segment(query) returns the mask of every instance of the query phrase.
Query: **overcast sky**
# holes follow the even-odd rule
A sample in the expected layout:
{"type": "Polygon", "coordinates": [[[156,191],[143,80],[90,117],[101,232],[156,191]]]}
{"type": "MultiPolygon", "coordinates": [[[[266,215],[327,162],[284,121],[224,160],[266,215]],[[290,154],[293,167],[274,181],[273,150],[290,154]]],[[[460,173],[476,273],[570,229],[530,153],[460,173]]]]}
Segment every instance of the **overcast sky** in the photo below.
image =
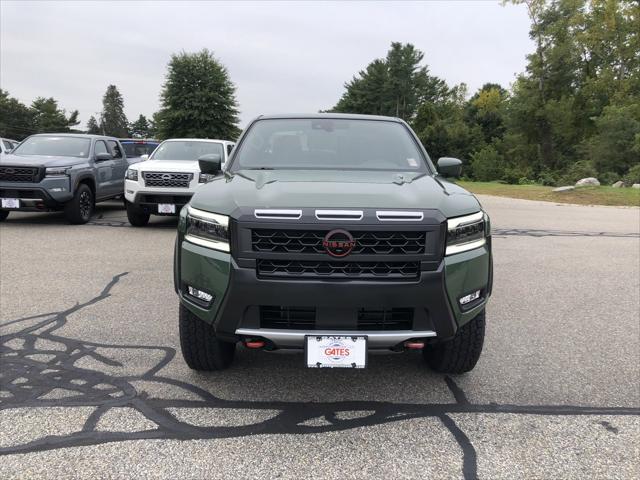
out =
{"type": "Polygon", "coordinates": [[[445,79],[451,85],[466,81],[471,93],[487,81],[508,86],[525,67],[525,55],[534,49],[528,35],[529,23],[524,6],[501,6],[498,1],[442,1],[397,3],[375,2],[326,3],[322,2],[235,3],[209,2],[47,2],[36,3],[1,0],[0,5],[0,87],[28,105],[36,96],[55,97],[67,111],[79,109],[82,125],[101,108],[101,99],[108,84],[115,84],[124,96],[126,114],[131,121],[141,113],[150,117],[159,107],[159,96],[170,54],[181,51],[197,51],[206,46],[226,66],[236,87],[242,127],[250,119],[262,113],[311,112],[332,107],[343,93],[343,84],[375,58],[384,57],[392,41],[410,42],[425,53],[425,60],[433,74],[445,79]]]}

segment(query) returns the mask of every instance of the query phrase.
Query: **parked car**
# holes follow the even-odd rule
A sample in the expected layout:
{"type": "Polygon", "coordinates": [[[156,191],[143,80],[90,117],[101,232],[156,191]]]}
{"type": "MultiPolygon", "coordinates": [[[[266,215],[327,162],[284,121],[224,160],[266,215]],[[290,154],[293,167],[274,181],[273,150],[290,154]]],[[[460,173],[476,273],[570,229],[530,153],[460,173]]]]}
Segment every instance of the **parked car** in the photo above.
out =
{"type": "Polygon", "coordinates": [[[128,162],[130,165],[147,159],[161,142],[151,139],[134,139],[130,138],[128,139],[120,139],[120,142],[124,149],[128,162]]]}
{"type": "Polygon", "coordinates": [[[482,351],[485,327],[485,306],[492,291],[492,257],[489,219],[476,197],[446,178],[461,175],[461,160],[441,157],[436,169],[414,132],[401,119],[358,115],[320,114],[304,116],[264,116],[252,121],[240,138],[223,176],[219,157],[200,160],[202,173],[219,175],[198,189],[180,215],[174,259],[174,282],[180,301],[178,324],[183,358],[193,370],[225,369],[232,361],[238,341],[249,348],[276,349],[301,349],[308,367],[365,368],[369,349],[397,351],[421,349],[427,364],[438,372],[461,373],[473,369],[482,351]]]}
{"type": "Polygon", "coordinates": [[[4,138],[0,138],[0,155],[8,154],[9,153],[17,146],[19,142],[15,140],[4,138]]]}
{"type": "Polygon", "coordinates": [[[182,207],[188,202],[198,186],[207,181],[209,177],[200,173],[198,159],[211,155],[219,156],[223,166],[235,143],[224,140],[194,139],[171,139],[163,142],[154,150],[148,160],[130,166],[126,173],[125,190],[125,200],[129,222],[134,226],[143,226],[147,224],[151,215],[177,215],[182,207]]]}
{"type": "Polygon", "coordinates": [[[10,212],[15,210],[32,211],[54,211],[63,210],[69,222],[73,224],[80,224],[88,222],[94,209],[94,203],[122,196],[124,192],[124,176],[128,163],[120,143],[116,138],[104,136],[76,134],[37,134],[29,137],[20,143],[10,154],[0,157],[0,221],[6,219],[10,212]]]}

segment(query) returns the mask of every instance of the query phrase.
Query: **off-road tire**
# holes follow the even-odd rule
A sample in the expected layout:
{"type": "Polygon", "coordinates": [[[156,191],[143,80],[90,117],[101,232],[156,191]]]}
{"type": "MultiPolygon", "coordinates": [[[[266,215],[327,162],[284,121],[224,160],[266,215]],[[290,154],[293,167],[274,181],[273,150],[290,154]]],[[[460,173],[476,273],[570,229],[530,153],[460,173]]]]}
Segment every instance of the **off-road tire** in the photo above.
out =
{"type": "Polygon", "coordinates": [[[86,224],[90,219],[94,210],[94,197],[91,189],[86,183],[81,183],[78,187],[74,195],[73,199],[66,203],[64,207],[64,212],[67,219],[71,224],[86,224]]]}
{"type": "Polygon", "coordinates": [[[217,338],[213,327],[193,314],[181,304],[179,308],[179,330],[181,349],[184,360],[191,369],[202,371],[213,371],[225,369],[232,363],[235,353],[236,344],[222,341],[217,338]]]}
{"type": "Polygon", "coordinates": [[[10,212],[5,210],[0,210],[0,222],[4,221],[8,216],[9,216],[10,212]]]}
{"type": "Polygon", "coordinates": [[[449,340],[430,347],[426,347],[423,351],[424,359],[432,370],[443,373],[459,374],[471,371],[475,366],[480,356],[483,347],[485,328],[485,312],[484,310],[466,324],[459,328],[455,336],[449,340]]]}
{"type": "Polygon", "coordinates": [[[130,224],[135,227],[143,227],[147,225],[149,221],[150,217],[150,213],[146,212],[139,207],[129,202],[125,202],[127,217],[130,224]]]}

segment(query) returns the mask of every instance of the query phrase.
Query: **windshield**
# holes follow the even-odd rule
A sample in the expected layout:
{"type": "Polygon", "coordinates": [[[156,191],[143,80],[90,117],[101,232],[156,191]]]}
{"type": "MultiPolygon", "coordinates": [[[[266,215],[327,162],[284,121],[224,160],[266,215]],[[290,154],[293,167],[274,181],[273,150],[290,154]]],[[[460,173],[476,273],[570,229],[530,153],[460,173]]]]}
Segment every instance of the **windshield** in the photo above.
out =
{"type": "Polygon", "coordinates": [[[224,160],[222,144],[213,142],[191,141],[168,141],[163,143],[154,151],[151,160],[177,160],[194,161],[203,155],[212,154],[217,154],[221,156],[221,161],[224,160]]]}
{"type": "Polygon", "coordinates": [[[84,158],[89,157],[91,140],[87,138],[60,136],[34,136],[26,139],[12,152],[13,154],[24,155],[59,156],[84,158]]]}
{"type": "Polygon", "coordinates": [[[121,142],[121,143],[126,154],[128,158],[135,157],[139,157],[143,155],[151,155],[152,153],[158,145],[157,143],[139,143],[125,142],[121,142]]]}
{"type": "Polygon", "coordinates": [[[249,169],[324,169],[357,170],[426,171],[426,165],[421,152],[405,126],[400,123],[389,121],[333,119],[266,119],[255,122],[244,138],[239,149],[234,155],[232,170],[249,169]]]}

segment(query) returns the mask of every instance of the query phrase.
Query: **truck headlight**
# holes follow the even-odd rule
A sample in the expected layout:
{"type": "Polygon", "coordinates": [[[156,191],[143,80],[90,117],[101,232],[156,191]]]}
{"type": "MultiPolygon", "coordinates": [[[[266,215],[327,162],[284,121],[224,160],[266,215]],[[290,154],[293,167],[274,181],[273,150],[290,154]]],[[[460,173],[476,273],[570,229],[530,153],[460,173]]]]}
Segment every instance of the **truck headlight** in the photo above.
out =
{"type": "Polygon", "coordinates": [[[129,180],[136,181],[138,181],[138,170],[136,169],[127,169],[126,171],[125,178],[129,180]]]}
{"type": "Polygon", "coordinates": [[[68,175],[68,171],[71,167],[48,167],[50,168],[46,168],[46,174],[45,172],[46,177],[65,177],[68,175]]]}
{"type": "Polygon", "coordinates": [[[230,252],[229,239],[229,217],[196,209],[187,205],[185,240],[198,245],[217,250],[226,252],[230,252]]]}
{"type": "Polygon", "coordinates": [[[487,230],[488,221],[485,213],[481,211],[474,214],[450,219],[447,220],[447,236],[446,255],[450,255],[467,251],[483,246],[486,242],[486,237],[489,233],[487,230]]]}

